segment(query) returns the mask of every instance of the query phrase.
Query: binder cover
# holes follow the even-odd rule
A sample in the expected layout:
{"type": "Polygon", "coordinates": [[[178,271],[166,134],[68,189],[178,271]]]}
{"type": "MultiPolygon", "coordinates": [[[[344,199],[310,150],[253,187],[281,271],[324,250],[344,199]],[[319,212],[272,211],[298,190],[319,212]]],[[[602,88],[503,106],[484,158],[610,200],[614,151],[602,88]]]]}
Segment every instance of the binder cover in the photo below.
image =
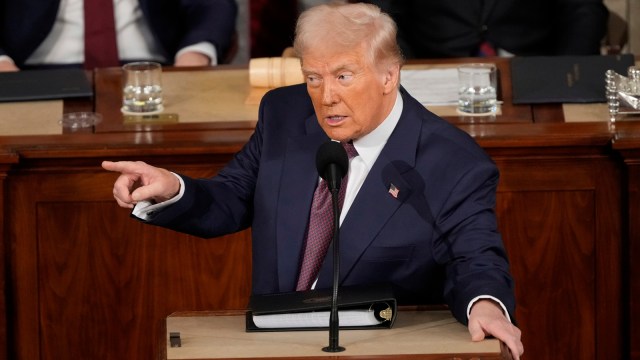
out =
{"type": "MultiPolygon", "coordinates": [[[[304,313],[322,311],[330,311],[332,299],[332,289],[326,289],[261,295],[252,295],[249,304],[249,310],[246,314],[246,332],[273,331],[327,330],[329,327],[308,327],[260,328],[256,326],[253,320],[253,315],[304,313]]],[[[340,329],[358,329],[391,328],[396,319],[397,311],[397,304],[390,285],[364,285],[362,286],[348,286],[339,288],[338,295],[338,304],[339,318],[341,311],[357,309],[371,309],[375,314],[376,318],[380,317],[381,322],[375,325],[365,326],[340,326],[340,329]]]]}
{"type": "Polygon", "coordinates": [[[634,65],[634,56],[630,53],[620,55],[566,56],[549,56],[515,57],[511,59],[513,104],[558,103],[593,103],[606,101],[605,88],[605,72],[610,69],[626,76],[629,66],[634,65]]]}
{"type": "Polygon", "coordinates": [[[90,97],[93,95],[92,88],[83,69],[55,69],[33,70],[24,70],[16,72],[4,72],[0,73],[0,102],[47,100],[82,97],[90,97]]]}

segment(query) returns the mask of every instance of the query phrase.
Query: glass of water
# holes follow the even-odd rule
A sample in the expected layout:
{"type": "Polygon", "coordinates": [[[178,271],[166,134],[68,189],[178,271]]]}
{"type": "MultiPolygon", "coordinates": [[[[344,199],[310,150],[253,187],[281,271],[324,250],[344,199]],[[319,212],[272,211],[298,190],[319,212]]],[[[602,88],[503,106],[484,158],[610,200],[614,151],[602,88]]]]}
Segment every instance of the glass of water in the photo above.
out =
{"type": "Polygon", "coordinates": [[[458,67],[459,90],[458,111],[471,114],[494,114],[497,110],[497,72],[495,64],[483,63],[474,63],[470,64],[465,64],[458,67]]]}
{"type": "Polygon", "coordinates": [[[123,65],[124,78],[123,97],[123,105],[122,112],[127,113],[142,114],[157,113],[163,111],[163,97],[161,76],[162,72],[161,64],[154,62],[134,62],[123,65]]]}

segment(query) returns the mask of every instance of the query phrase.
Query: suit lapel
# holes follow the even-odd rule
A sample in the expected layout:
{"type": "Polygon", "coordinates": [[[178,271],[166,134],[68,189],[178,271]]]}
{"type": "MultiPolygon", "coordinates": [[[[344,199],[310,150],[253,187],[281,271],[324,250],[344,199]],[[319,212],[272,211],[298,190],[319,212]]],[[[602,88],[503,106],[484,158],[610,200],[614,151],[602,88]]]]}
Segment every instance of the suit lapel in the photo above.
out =
{"type": "MultiPolygon", "coordinates": [[[[403,112],[397,125],[366,178],[340,228],[340,280],[341,284],[348,277],[351,270],[388,220],[398,208],[412,194],[412,188],[404,178],[404,174],[414,168],[416,151],[422,125],[419,115],[415,114],[415,109],[410,106],[414,104],[405,97],[403,112]],[[392,184],[399,190],[397,196],[392,195],[389,191],[392,184]]],[[[331,248],[320,271],[318,287],[331,287],[333,254],[331,248]]]]}
{"type": "Polygon", "coordinates": [[[277,250],[279,285],[281,291],[294,291],[297,278],[300,255],[304,240],[312,200],[319,176],[315,164],[316,153],[319,146],[329,139],[319,126],[314,115],[307,119],[307,134],[295,137],[290,137],[287,141],[277,203],[277,250]]]}

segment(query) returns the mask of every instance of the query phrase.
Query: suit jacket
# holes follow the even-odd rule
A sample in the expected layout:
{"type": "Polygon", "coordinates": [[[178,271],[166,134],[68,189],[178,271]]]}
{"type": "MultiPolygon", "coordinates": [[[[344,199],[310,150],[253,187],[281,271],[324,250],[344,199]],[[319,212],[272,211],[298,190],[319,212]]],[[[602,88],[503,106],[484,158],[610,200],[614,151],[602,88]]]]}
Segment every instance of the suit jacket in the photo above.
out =
{"type": "MultiPolygon", "coordinates": [[[[399,303],[442,303],[444,298],[460,321],[466,324],[466,307],[474,297],[482,294],[495,296],[505,304],[513,317],[514,301],[512,282],[494,211],[498,171],[493,162],[467,134],[431,113],[402,89],[404,107],[399,121],[359,191],[340,228],[340,284],[347,285],[388,282],[394,285],[399,303]],[[392,183],[399,191],[396,198],[388,192],[392,183]]],[[[252,227],[253,245],[253,292],[258,294],[294,291],[313,194],[318,180],[315,159],[318,146],[329,139],[318,123],[304,84],[271,90],[263,99],[255,132],[245,146],[219,174],[211,179],[192,179],[185,177],[184,195],[179,201],[156,214],[151,223],[202,237],[213,237],[252,227]]],[[[332,254],[330,250],[320,271],[317,288],[330,288],[332,281],[332,254]]]]}
{"type": "Polygon", "coordinates": [[[538,0],[532,1],[510,0],[368,0],[380,6],[394,18],[399,27],[399,41],[406,58],[433,58],[477,56],[480,43],[486,40],[498,47],[520,56],[543,55],[580,55],[599,54],[601,41],[606,31],[608,11],[601,0],[538,0]]]}
{"type": "MultiPolygon", "coordinates": [[[[230,46],[234,33],[237,8],[236,2],[232,0],[139,0],[141,9],[157,42],[167,59],[173,59],[178,50],[186,46],[205,41],[212,43],[216,48],[218,55],[222,56],[230,46]]],[[[60,0],[0,0],[0,55],[9,55],[19,68],[26,60],[44,40],[52,28],[57,16],[60,0]]]]}

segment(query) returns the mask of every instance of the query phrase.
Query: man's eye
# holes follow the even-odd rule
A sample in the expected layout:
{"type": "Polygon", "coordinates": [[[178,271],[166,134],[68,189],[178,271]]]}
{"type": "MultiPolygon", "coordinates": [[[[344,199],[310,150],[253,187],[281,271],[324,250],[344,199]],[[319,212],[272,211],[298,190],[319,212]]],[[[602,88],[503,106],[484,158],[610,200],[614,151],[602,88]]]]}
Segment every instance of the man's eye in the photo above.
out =
{"type": "Polygon", "coordinates": [[[346,74],[342,74],[338,75],[338,79],[339,81],[344,83],[345,82],[350,82],[353,78],[353,74],[349,73],[344,73],[346,74]]]}
{"type": "Polygon", "coordinates": [[[320,79],[316,76],[307,76],[307,84],[312,85],[318,85],[320,83],[320,79]]]}

